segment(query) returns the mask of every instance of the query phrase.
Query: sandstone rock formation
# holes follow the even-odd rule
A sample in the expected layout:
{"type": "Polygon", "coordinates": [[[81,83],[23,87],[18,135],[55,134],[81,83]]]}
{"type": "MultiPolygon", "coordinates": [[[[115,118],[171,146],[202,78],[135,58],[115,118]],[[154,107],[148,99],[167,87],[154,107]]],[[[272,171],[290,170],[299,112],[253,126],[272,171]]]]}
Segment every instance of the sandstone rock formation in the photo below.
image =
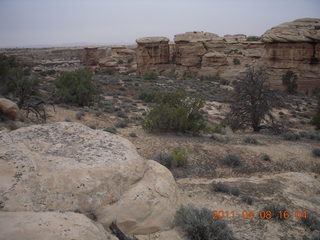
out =
{"type": "Polygon", "coordinates": [[[12,120],[16,120],[18,118],[19,114],[19,109],[16,103],[12,102],[12,101],[5,98],[0,98],[0,114],[1,114],[8,118],[12,120]]]}
{"type": "Polygon", "coordinates": [[[264,33],[261,38],[262,41],[270,43],[274,42],[278,43],[282,42],[286,43],[291,42],[295,43],[296,42],[320,42],[320,19],[316,18],[303,18],[299,19],[289,22],[283,23],[277,26],[272,28],[264,33]]]}
{"type": "Polygon", "coordinates": [[[98,47],[92,46],[90,47],[86,47],[85,50],[84,65],[87,66],[94,66],[98,64],[98,47]]]}
{"type": "Polygon", "coordinates": [[[267,31],[262,35],[262,39],[265,43],[266,54],[264,55],[260,64],[269,68],[269,72],[271,76],[271,80],[273,85],[278,87],[282,87],[282,82],[281,77],[286,71],[291,70],[298,74],[298,90],[301,92],[310,92],[316,87],[320,87],[320,82],[319,78],[320,74],[320,19],[305,18],[303,19],[298,19],[292,22],[281,24],[267,31]]]}
{"type": "Polygon", "coordinates": [[[147,37],[141,38],[136,40],[138,45],[136,53],[137,57],[137,73],[140,74],[147,72],[155,71],[159,71],[163,70],[169,62],[170,58],[169,41],[169,39],[164,37],[147,37]]]}
{"type": "Polygon", "coordinates": [[[117,238],[105,231],[101,224],[92,221],[84,215],[70,212],[63,213],[53,212],[0,212],[0,240],[36,240],[40,239],[51,240],[73,240],[71,239],[84,240],[92,239],[97,240],[116,240],[117,238]]]}
{"type": "Polygon", "coordinates": [[[78,123],[56,123],[22,128],[8,133],[0,132],[0,150],[1,154],[0,163],[1,180],[0,185],[0,199],[2,210],[11,212],[32,211],[38,212],[53,211],[74,211],[94,216],[107,229],[111,221],[115,220],[124,232],[144,234],[170,228],[175,212],[177,202],[176,187],[175,182],[169,170],[154,161],[147,161],[138,155],[133,145],[129,141],[118,136],[103,131],[93,130],[78,123]]]}

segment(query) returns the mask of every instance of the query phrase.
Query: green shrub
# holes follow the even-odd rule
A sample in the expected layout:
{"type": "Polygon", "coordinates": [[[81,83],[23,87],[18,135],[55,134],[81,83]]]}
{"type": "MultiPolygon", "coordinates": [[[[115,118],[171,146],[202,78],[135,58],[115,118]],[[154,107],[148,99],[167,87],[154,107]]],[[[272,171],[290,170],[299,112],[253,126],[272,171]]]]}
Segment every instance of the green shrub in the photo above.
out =
{"type": "Polygon", "coordinates": [[[133,132],[129,133],[129,136],[132,137],[136,138],[137,136],[137,134],[133,132]]]}
{"type": "Polygon", "coordinates": [[[212,191],[216,192],[220,192],[230,194],[230,195],[239,196],[240,194],[240,190],[237,188],[232,187],[226,184],[219,182],[217,183],[213,183],[211,189],[212,187],[212,191]]]}
{"type": "Polygon", "coordinates": [[[298,78],[296,74],[292,71],[288,70],[282,77],[282,84],[286,86],[287,89],[285,90],[290,94],[295,94],[297,92],[298,86],[297,82],[298,78]]]}
{"type": "Polygon", "coordinates": [[[212,219],[212,213],[209,209],[205,208],[198,208],[191,205],[181,206],[179,210],[176,212],[175,221],[176,226],[180,227],[185,232],[188,239],[191,240],[234,240],[233,234],[224,220],[220,219],[212,219]]]}
{"type": "Polygon", "coordinates": [[[172,156],[170,154],[161,152],[155,155],[153,159],[162,165],[168,168],[169,169],[171,168],[172,164],[172,156]]]}
{"type": "Polygon", "coordinates": [[[240,65],[241,63],[239,59],[238,58],[234,58],[233,61],[234,65],[240,65]]]}
{"type": "Polygon", "coordinates": [[[256,36],[248,36],[247,39],[247,41],[260,41],[260,37],[256,36]]]}
{"type": "Polygon", "coordinates": [[[143,101],[148,103],[152,103],[155,102],[156,94],[157,96],[158,91],[151,89],[141,89],[139,93],[138,98],[143,101]]]}
{"type": "Polygon", "coordinates": [[[144,119],[142,123],[143,128],[148,131],[179,132],[191,132],[194,134],[199,134],[206,127],[203,115],[200,110],[204,105],[204,100],[198,96],[188,96],[184,90],[178,90],[174,92],[159,93],[156,97],[155,103],[152,107],[150,111],[144,119]]]}
{"type": "Polygon", "coordinates": [[[319,101],[318,108],[318,109],[316,113],[313,117],[311,121],[311,124],[315,126],[317,130],[320,130],[320,103],[319,101]]]}
{"type": "Polygon", "coordinates": [[[159,77],[158,76],[156,72],[147,72],[143,74],[143,79],[146,80],[155,80],[159,77]]]}
{"type": "Polygon", "coordinates": [[[108,127],[104,129],[104,131],[115,134],[117,133],[117,129],[114,127],[108,127]]]}
{"type": "Polygon", "coordinates": [[[19,99],[17,105],[21,108],[24,106],[25,102],[33,96],[38,95],[38,91],[39,79],[36,74],[31,74],[30,68],[24,68],[17,63],[14,57],[8,57],[4,55],[0,54],[0,93],[6,94],[10,93],[19,99]]]}
{"type": "Polygon", "coordinates": [[[190,151],[188,148],[178,147],[172,150],[170,154],[166,153],[157,153],[154,158],[154,160],[158,162],[164,166],[170,169],[171,168],[178,167],[182,167],[186,165],[188,160],[188,156],[190,152],[190,151]]]}
{"type": "Polygon", "coordinates": [[[96,100],[99,93],[100,92],[94,82],[92,78],[92,73],[89,69],[83,68],[85,69],[79,69],[72,72],[62,72],[54,82],[56,87],[55,96],[58,102],[61,102],[75,104],[82,106],[90,105],[96,100]]]}
{"type": "Polygon", "coordinates": [[[124,120],[119,120],[115,125],[116,128],[126,128],[128,125],[128,120],[126,119],[124,120]]]}
{"type": "Polygon", "coordinates": [[[258,144],[258,140],[257,140],[253,137],[245,137],[244,140],[245,143],[252,144],[258,144]]]}
{"type": "Polygon", "coordinates": [[[271,161],[271,159],[269,155],[265,153],[263,153],[261,157],[263,159],[261,160],[267,161],[271,161]]]}
{"type": "Polygon", "coordinates": [[[240,167],[242,164],[240,157],[236,156],[238,155],[231,154],[229,154],[224,158],[223,163],[226,165],[232,167],[240,167]]]}
{"type": "Polygon", "coordinates": [[[174,148],[172,151],[172,165],[175,167],[182,167],[186,165],[187,164],[188,156],[189,152],[190,152],[188,148],[177,147],[179,148],[174,148]]]}
{"type": "Polygon", "coordinates": [[[37,75],[32,75],[25,71],[19,68],[11,68],[9,74],[8,79],[5,86],[6,86],[6,91],[14,94],[19,100],[17,104],[20,108],[22,108],[26,101],[33,96],[39,95],[38,94],[39,79],[37,75]]]}
{"type": "Polygon", "coordinates": [[[283,138],[286,140],[291,141],[297,141],[301,139],[299,134],[297,133],[291,132],[287,132],[283,134],[283,138]]]}
{"type": "Polygon", "coordinates": [[[320,157],[320,148],[316,148],[312,150],[313,155],[316,157],[320,157]]]}
{"type": "Polygon", "coordinates": [[[225,121],[221,121],[219,124],[212,126],[207,126],[205,131],[208,133],[215,134],[213,133],[225,134],[225,131],[226,125],[225,121]]]}

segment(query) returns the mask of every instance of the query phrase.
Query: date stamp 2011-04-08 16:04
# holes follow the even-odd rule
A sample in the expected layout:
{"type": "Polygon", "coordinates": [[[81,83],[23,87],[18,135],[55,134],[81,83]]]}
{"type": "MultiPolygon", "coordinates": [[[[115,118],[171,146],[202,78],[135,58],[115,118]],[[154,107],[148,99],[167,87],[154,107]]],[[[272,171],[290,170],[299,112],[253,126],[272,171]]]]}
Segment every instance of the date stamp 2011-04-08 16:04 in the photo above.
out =
{"type": "Polygon", "coordinates": [[[284,220],[291,219],[299,221],[299,220],[308,218],[310,214],[307,210],[297,210],[293,211],[285,210],[278,211],[264,210],[256,211],[246,210],[242,210],[240,214],[237,210],[237,212],[233,210],[232,211],[226,210],[214,210],[216,211],[212,211],[212,214],[211,219],[223,219],[227,220],[232,219],[230,220],[241,219],[247,220],[254,219],[264,219],[268,220],[273,219],[284,220]]]}

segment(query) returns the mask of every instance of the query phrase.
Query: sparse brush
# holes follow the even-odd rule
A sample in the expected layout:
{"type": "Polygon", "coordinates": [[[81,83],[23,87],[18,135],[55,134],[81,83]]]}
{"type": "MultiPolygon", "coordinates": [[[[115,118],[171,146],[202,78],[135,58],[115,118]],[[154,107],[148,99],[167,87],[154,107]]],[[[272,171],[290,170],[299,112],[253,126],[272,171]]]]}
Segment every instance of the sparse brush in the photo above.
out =
{"type": "Polygon", "coordinates": [[[267,161],[271,161],[271,159],[269,155],[265,153],[264,152],[261,156],[262,160],[267,161]]]}
{"type": "Polygon", "coordinates": [[[291,132],[287,132],[283,134],[283,138],[286,140],[291,141],[297,141],[301,139],[299,134],[297,133],[291,132]]]}
{"type": "Polygon", "coordinates": [[[137,134],[133,132],[129,133],[129,136],[132,137],[136,138],[137,136],[137,134]]]}
{"type": "Polygon", "coordinates": [[[161,152],[155,155],[153,159],[162,165],[168,168],[169,169],[171,168],[172,164],[172,156],[170,154],[161,152]]]}
{"type": "Polygon", "coordinates": [[[240,190],[238,188],[232,187],[226,184],[219,182],[217,183],[213,183],[211,187],[213,192],[219,192],[226,193],[231,195],[238,196],[240,195],[240,190]]]}
{"type": "Polygon", "coordinates": [[[126,128],[128,125],[128,120],[119,120],[115,125],[116,128],[126,128]]]}
{"type": "Polygon", "coordinates": [[[231,154],[229,154],[224,158],[223,163],[226,165],[232,167],[240,167],[242,164],[240,157],[236,156],[238,155],[231,154]]]}
{"type": "Polygon", "coordinates": [[[257,140],[253,137],[246,137],[245,139],[244,137],[244,142],[250,144],[258,144],[258,140],[257,140]]]}
{"type": "Polygon", "coordinates": [[[312,211],[307,211],[307,213],[306,217],[302,217],[300,220],[300,223],[311,230],[312,231],[320,231],[320,221],[316,216],[316,214],[311,212],[312,211]]]}
{"type": "Polygon", "coordinates": [[[312,152],[315,157],[320,157],[320,148],[315,148],[315,150],[314,148],[312,152]]]}
{"type": "Polygon", "coordinates": [[[77,120],[81,120],[84,115],[85,117],[85,112],[84,111],[80,111],[76,113],[76,118],[77,120]]]}
{"type": "Polygon", "coordinates": [[[115,134],[117,133],[117,129],[114,127],[108,127],[104,129],[104,131],[109,132],[115,134]]]}
{"type": "Polygon", "coordinates": [[[266,211],[270,211],[271,213],[272,219],[277,220],[284,220],[283,213],[282,216],[280,212],[284,213],[284,211],[287,211],[286,207],[283,206],[279,204],[275,203],[272,203],[268,205],[263,208],[263,211],[268,212],[266,211]]]}
{"type": "Polygon", "coordinates": [[[242,201],[248,204],[248,205],[252,205],[253,203],[253,198],[249,197],[251,196],[246,195],[242,195],[241,197],[242,201]]]}
{"type": "Polygon", "coordinates": [[[235,240],[232,232],[225,221],[221,219],[212,219],[212,213],[209,209],[205,208],[200,208],[190,205],[186,206],[181,206],[179,210],[176,212],[175,221],[176,226],[180,227],[185,232],[188,239],[191,240],[235,240]]]}

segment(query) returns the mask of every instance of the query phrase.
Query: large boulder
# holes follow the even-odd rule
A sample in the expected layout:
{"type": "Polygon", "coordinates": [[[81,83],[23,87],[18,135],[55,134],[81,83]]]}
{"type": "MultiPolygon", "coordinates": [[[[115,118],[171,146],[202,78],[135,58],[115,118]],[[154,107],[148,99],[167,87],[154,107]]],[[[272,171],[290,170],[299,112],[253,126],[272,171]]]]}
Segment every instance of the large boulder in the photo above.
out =
{"type": "Polygon", "coordinates": [[[66,122],[31,126],[6,133],[0,132],[0,169],[1,173],[0,192],[0,202],[4,211],[73,211],[92,215],[107,228],[112,220],[117,220],[123,231],[127,233],[138,233],[146,234],[151,232],[170,228],[175,212],[177,201],[176,187],[174,179],[168,169],[153,161],[147,161],[140,156],[133,145],[126,139],[103,131],[93,130],[80,124],[66,122]]]}
{"type": "Polygon", "coordinates": [[[8,118],[12,120],[16,120],[18,118],[19,114],[19,108],[16,103],[12,102],[12,101],[5,98],[0,98],[0,114],[1,114],[8,118]]]}
{"type": "Polygon", "coordinates": [[[303,19],[298,19],[294,21],[290,22],[283,23],[277,26],[272,28],[264,33],[260,39],[264,42],[320,42],[320,18],[301,18],[303,19]]]}
{"type": "Polygon", "coordinates": [[[73,240],[71,239],[84,240],[92,239],[97,240],[116,240],[117,238],[105,231],[101,224],[92,221],[84,215],[70,212],[65,213],[51,212],[0,212],[0,240],[22,240],[20,239],[29,240],[73,240]]]}

